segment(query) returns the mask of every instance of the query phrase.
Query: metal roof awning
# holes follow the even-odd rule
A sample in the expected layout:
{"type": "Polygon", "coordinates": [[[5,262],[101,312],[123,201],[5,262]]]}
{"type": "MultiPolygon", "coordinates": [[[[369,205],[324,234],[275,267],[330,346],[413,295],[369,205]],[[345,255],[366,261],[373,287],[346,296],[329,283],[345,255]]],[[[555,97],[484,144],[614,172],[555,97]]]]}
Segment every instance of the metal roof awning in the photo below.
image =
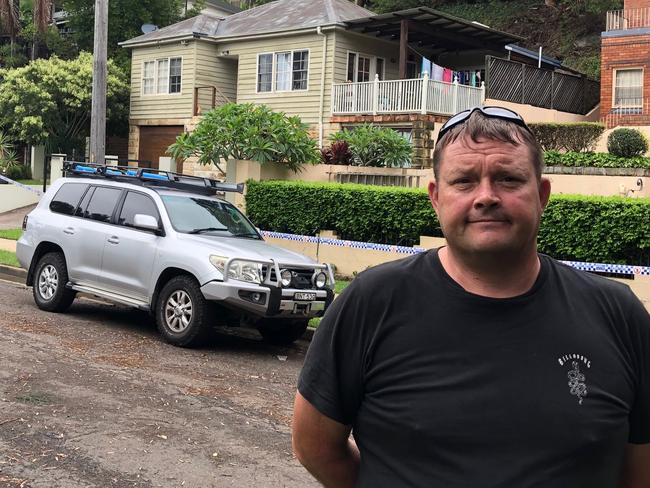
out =
{"type": "Polygon", "coordinates": [[[426,7],[419,7],[352,20],[345,22],[348,30],[384,39],[397,40],[404,36],[404,28],[408,31],[407,39],[410,45],[416,45],[429,56],[436,56],[449,52],[456,52],[466,50],[479,50],[503,52],[505,45],[526,40],[519,36],[499,31],[479,23],[466,20],[426,7]]]}

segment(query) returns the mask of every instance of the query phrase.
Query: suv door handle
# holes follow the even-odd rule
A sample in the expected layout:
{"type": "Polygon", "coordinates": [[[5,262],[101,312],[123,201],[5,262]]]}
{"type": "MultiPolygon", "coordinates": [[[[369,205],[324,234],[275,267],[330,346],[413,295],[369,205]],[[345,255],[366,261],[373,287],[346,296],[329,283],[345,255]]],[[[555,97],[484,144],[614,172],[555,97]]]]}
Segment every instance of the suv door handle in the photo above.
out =
{"type": "Polygon", "coordinates": [[[119,244],[119,238],[116,236],[112,236],[107,239],[109,243],[115,244],[119,244]]]}
{"type": "Polygon", "coordinates": [[[72,235],[75,233],[75,229],[72,227],[68,227],[63,230],[63,231],[65,234],[72,235]]]}

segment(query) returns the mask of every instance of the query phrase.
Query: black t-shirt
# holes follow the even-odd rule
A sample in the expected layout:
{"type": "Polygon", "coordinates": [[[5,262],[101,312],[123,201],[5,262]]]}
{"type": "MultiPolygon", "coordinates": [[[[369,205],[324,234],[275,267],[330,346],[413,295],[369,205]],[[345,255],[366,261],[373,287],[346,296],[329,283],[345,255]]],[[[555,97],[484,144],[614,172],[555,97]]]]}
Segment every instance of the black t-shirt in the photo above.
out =
{"type": "Polygon", "coordinates": [[[468,488],[491,487],[617,488],[626,443],[650,443],[650,316],[628,287],[613,281],[580,272],[540,254],[541,270],[532,290],[523,295],[502,300],[469,294],[446,274],[435,250],[379,266],[360,274],[333,304],[315,334],[299,379],[299,392],[324,415],[351,426],[362,456],[358,486],[371,488],[386,487],[468,488]]]}

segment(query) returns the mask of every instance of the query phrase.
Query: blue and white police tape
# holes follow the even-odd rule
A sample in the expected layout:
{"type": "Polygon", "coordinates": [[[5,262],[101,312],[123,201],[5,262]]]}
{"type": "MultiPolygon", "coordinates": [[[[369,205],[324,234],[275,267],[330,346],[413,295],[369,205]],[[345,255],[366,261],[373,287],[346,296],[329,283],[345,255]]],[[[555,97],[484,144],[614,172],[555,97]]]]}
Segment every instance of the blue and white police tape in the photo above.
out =
{"type": "Polygon", "coordinates": [[[1,175],[0,174],[0,179],[12,184],[13,184],[21,188],[29,191],[39,196],[39,197],[43,195],[42,191],[23,184],[13,180],[5,176],[1,175]]]}
{"type": "MultiPolygon", "coordinates": [[[[317,236],[307,236],[284,233],[266,231],[262,231],[262,235],[266,237],[313,243],[318,243],[321,245],[326,245],[378,251],[393,252],[401,254],[416,254],[427,250],[419,247],[410,247],[345,240],[326,238],[320,238],[317,236]]],[[[586,271],[626,275],[645,275],[650,276],[650,267],[644,266],[625,265],[598,263],[591,263],[571,261],[561,261],[565,264],[580,270],[586,271]]]]}

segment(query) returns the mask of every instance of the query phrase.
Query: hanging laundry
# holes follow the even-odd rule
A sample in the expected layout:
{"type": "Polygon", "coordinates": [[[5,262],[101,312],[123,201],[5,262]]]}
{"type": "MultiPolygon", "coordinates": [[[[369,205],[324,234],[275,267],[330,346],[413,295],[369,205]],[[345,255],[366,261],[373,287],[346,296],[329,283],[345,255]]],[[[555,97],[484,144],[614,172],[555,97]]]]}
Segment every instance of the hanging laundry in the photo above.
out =
{"type": "Polygon", "coordinates": [[[443,81],[443,78],[444,68],[434,63],[432,63],[432,74],[431,79],[432,79],[436,81],[443,81]]]}
{"type": "Polygon", "coordinates": [[[443,81],[448,82],[452,82],[453,80],[453,72],[452,70],[448,68],[444,68],[443,73],[443,81]]]}

